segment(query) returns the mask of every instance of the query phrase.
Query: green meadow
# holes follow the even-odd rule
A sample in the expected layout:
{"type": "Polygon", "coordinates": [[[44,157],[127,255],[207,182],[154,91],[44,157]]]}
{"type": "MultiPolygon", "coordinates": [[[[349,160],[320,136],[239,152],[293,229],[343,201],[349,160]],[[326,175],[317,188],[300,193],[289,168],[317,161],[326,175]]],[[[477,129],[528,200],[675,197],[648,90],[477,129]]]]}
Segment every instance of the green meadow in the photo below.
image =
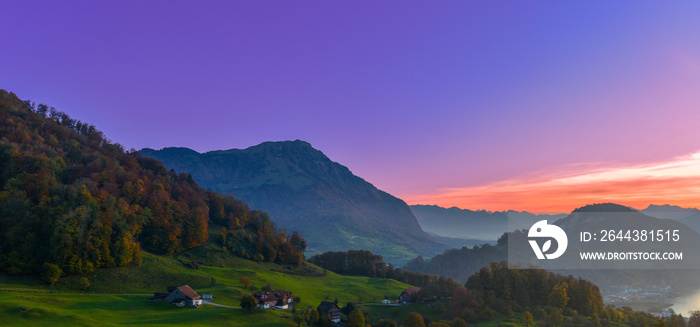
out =
{"type": "Polygon", "coordinates": [[[34,277],[0,275],[0,326],[119,326],[134,325],[165,326],[175,324],[183,324],[195,326],[281,326],[294,325],[291,321],[291,310],[257,310],[246,312],[238,307],[240,298],[268,284],[275,288],[292,291],[293,295],[302,298],[298,307],[316,306],[323,300],[333,301],[337,299],[341,305],[347,302],[372,303],[381,301],[385,296],[395,299],[408,285],[393,280],[337,275],[307,263],[300,267],[288,267],[267,263],[255,262],[225,255],[222,250],[210,244],[170,257],[157,256],[144,252],[142,265],[137,266],[103,269],[86,275],[62,277],[54,287],[44,285],[34,277]],[[214,303],[236,308],[219,307],[208,304],[195,308],[180,308],[168,303],[156,303],[148,301],[154,291],[164,291],[167,286],[178,286],[185,284],[190,285],[200,294],[212,294],[214,303]],[[245,276],[252,280],[252,289],[245,289],[239,279],[245,276]],[[84,279],[88,280],[89,286],[85,287],[84,279]]]}
{"type": "Polygon", "coordinates": [[[260,312],[246,313],[239,309],[218,308],[207,304],[197,309],[179,308],[171,304],[150,302],[147,296],[136,296],[56,293],[28,293],[6,292],[0,299],[0,321],[3,326],[113,326],[138,325],[161,326],[176,324],[196,326],[288,326],[283,317],[274,312],[260,312]]]}

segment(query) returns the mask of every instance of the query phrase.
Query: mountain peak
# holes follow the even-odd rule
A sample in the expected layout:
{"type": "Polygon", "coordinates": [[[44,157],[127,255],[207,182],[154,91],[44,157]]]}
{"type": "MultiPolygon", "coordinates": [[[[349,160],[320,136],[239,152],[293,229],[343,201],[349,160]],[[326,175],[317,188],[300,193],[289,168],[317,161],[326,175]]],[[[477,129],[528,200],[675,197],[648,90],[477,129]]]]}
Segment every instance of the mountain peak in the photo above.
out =
{"type": "Polygon", "coordinates": [[[314,149],[312,145],[308,142],[302,140],[296,139],[297,140],[272,141],[268,141],[260,143],[260,144],[249,147],[248,149],[252,148],[261,147],[261,148],[270,147],[293,149],[297,148],[298,149],[307,148],[314,149]]]}
{"type": "Polygon", "coordinates": [[[234,148],[226,150],[216,150],[203,153],[205,155],[237,155],[246,154],[256,156],[261,159],[267,157],[283,157],[294,158],[299,155],[304,156],[312,156],[316,159],[328,159],[321,151],[316,149],[308,142],[298,139],[293,141],[288,140],[282,141],[268,141],[242,149],[234,148]]]}
{"type": "Polygon", "coordinates": [[[139,151],[143,154],[144,153],[154,153],[159,151],[172,153],[176,153],[182,155],[199,155],[200,153],[194,150],[184,147],[165,147],[160,150],[156,150],[151,148],[145,148],[139,151]]]}
{"type": "Polygon", "coordinates": [[[346,167],[330,159],[322,152],[312,147],[310,143],[300,140],[288,141],[265,142],[248,148],[213,151],[193,156],[167,152],[144,152],[144,154],[162,161],[168,169],[190,173],[199,184],[218,192],[232,195],[246,202],[253,208],[267,211],[280,227],[300,231],[309,243],[308,252],[321,252],[364,248],[383,255],[387,260],[398,263],[419,255],[431,255],[443,248],[421,229],[415,217],[405,202],[381,190],[354,174],[346,167]]]}
{"type": "Polygon", "coordinates": [[[650,204],[647,208],[642,211],[647,212],[689,212],[691,213],[700,211],[696,208],[684,208],[679,206],[667,204],[659,205],[650,204]]]}
{"type": "Polygon", "coordinates": [[[637,211],[628,207],[621,205],[613,203],[599,203],[595,204],[586,205],[582,207],[576,209],[572,212],[637,212],[637,211]]]}

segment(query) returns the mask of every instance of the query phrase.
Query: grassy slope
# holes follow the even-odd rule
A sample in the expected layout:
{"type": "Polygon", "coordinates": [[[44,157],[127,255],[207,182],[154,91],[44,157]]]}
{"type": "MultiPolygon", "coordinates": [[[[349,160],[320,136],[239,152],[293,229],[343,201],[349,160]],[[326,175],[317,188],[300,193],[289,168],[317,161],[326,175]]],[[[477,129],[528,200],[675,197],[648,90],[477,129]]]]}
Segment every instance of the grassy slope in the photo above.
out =
{"type": "Polygon", "coordinates": [[[128,324],[130,311],[133,325],[146,324],[153,326],[165,326],[176,322],[206,326],[224,323],[233,326],[284,326],[290,323],[288,310],[264,310],[260,312],[246,313],[239,309],[220,308],[206,305],[197,309],[178,308],[170,304],[149,302],[150,295],[120,295],[150,293],[157,291],[164,291],[167,286],[188,284],[201,294],[208,293],[213,294],[215,303],[238,307],[240,297],[251,292],[242,288],[240,277],[247,276],[251,278],[255,287],[259,288],[269,283],[277,289],[289,290],[302,299],[301,306],[316,306],[324,299],[333,300],[337,298],[342,303],[353,301],[367,302],[380,301],[385,295],[396,297],[407,285],[393,280],[343,276],[328,272],[324,275],[323,270],[310,264],[302,268],[290,268],[267,263],[259,263],[227,256],[213,245],[208,245],[171,257],[162,257],[145,253],[142,267],[125,267],[101,270],[85,276],[71,276],[62,278],[53,289],[43,285],[32,277],[0,276],[0,320],[5,325],[95,326],[128,324]],[[84,292],[79,289],[79,281],[86,276],[92,285],[84,292]],[[198,269],[188,268],[187,264],[192,261],[198,262],[203,265],[198,269]]]}
{"type": "MultiPolygon", "coordinates": [[[[390,262],[396,265],[404,265],[419,255],[419,254],[405,246],[394,242],[387,242],[381,239],[355,235],[356,234],[342,227],[338,227],[338,232],[335,236],[333,245],[339,248],[356,249],[364,249],[376,254],[381,254],[386,262],[390,262]]],[[[310,255],[320,254],[320,251],[312,251],[310,255]]],[[[331,247],[328,244],[326,248],[331,247]]]]}
{"type": "Polygon", "coordinates": [[[8,293],[0,298],[0,321],[9,326],[35,326],[40,325],[63,326],[116,326],[129,324],[130,319],[133,325],[142,325],[163,326],[176,323],[197,326],[208,326],[225,324],[236,326],[283,326],[288,325],[274,312],[257,312],[250,314],[246,314],[239,310],[206,306],[196,309],[179,308],[166,303],[155,303],[147,301],[147,296],[84,295],[60,293],[27,294],[23,293],[8,293]]]}
{"type": "MultiPolygon", "coordinates": [[[[408,285],[391,280],[337,275],[328,271],[324,277],[322,269],[312,265],[299,268],[290,268],[272,264],[254,262],[225,255],[216,246],[208,245],[179,254],[174,257],[163,257],[144,253],[144,261],[141,267],[127,267],[106,269],[84,276],[71,276],[62,278],[57,284],[55,289],[46,286],[33,277],[0,275],[0,326],[115,326],[134,325],[167,326],[172,324],[198,326],[293,326],[290,310],[259,310],[248,314],[240,309],[223,308],[205,305],[197,309],[179,308],[167,303],[155,303],[148,301],[151,295],[126,295],[160,291],[171,285],[189,284],[200,294],[208,293],[213,294],[215,303],[237,307],[241,296],[252,291],[243,289],[239,279],[243,276],[249,276],[257,288],[269,283],[280,289],[290,290],[302,299],[301,307],[316,306],[324,299],[333,300],[337,297],[340,304],[353,301],[366,302],[360,308],[369,315],[368,322],[375,322],[384,316],[401,322],[412,311],[418,312],[432,321],[439,321],[448,317],[434,309],[435,303],[442,302],[445,309],[449,308],[449,299],[395,307],[375,304],[385,296],[395,297],[408,285]],[[85,291],[79,289],[79,280],[86,276],[91,284],[90,288],[85,291]],[[198,269],[188,268],[187,264],[194,261],[203,265],[198,269]]],[[[507,326],[521,326],[521,313],[509,318],[499,315],[495,320],[469,325],[486,327],[507,326]]]]}

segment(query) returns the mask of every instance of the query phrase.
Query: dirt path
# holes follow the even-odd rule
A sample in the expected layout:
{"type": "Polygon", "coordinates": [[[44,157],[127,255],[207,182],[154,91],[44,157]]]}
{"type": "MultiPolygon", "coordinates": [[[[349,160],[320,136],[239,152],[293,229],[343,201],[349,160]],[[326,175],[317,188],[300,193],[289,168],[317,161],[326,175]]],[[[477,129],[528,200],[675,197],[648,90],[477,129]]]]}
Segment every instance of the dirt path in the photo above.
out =
{"type": "Polygon", "coordinates": [[[236,307],[224,305],[211,302],[203,302],[203,304],[206,304],[220,307],[236,309],[241,309],[240,307],[236,307]]]}

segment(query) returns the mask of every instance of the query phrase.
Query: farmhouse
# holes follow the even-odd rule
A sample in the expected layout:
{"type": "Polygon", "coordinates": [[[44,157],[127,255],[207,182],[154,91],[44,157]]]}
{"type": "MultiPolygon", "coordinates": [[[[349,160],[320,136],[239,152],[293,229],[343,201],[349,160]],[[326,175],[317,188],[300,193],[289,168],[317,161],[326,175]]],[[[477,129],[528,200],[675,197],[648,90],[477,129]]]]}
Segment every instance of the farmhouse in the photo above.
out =
{"type": "Polygon", "coordinates": [[[399,297],[398,302],[401,303],[405,304],[409,303],[416,302],[417,297],[418,293],[421,289],[420,287],[412,287],[404,290],[399,297]]]}
{"type": "Polygon", "coordinates": [[[167,302],[172,303],[180,307],[188,306],[189,307],[197,307],[202,304],[202,300],[200,295],[195,292],[191,287],[187,285],[177,287],[173,286],[167,288],[167,292],[155,292],[152,301],[157,302],[167,302]]]}
{"type": "Polygon", "coordinates": [[[341,314],[342,316],[341,309],[333,302],[323,301],[317,308],[318,312],[321,314],[329,315],[328,316],[332,322],[337,323],[341,320],[341,314]]]}
{"type": "Polygon", "coordinates": [[[265,309],[275,308],[282,309],[288,309],[290,304],[293,302],[292,296],[292,292],[283,290],[275,290],[267,292],[259,292],[253,293],[253,296],[256,300],[258,304],[258,308],[265,309]]]}

